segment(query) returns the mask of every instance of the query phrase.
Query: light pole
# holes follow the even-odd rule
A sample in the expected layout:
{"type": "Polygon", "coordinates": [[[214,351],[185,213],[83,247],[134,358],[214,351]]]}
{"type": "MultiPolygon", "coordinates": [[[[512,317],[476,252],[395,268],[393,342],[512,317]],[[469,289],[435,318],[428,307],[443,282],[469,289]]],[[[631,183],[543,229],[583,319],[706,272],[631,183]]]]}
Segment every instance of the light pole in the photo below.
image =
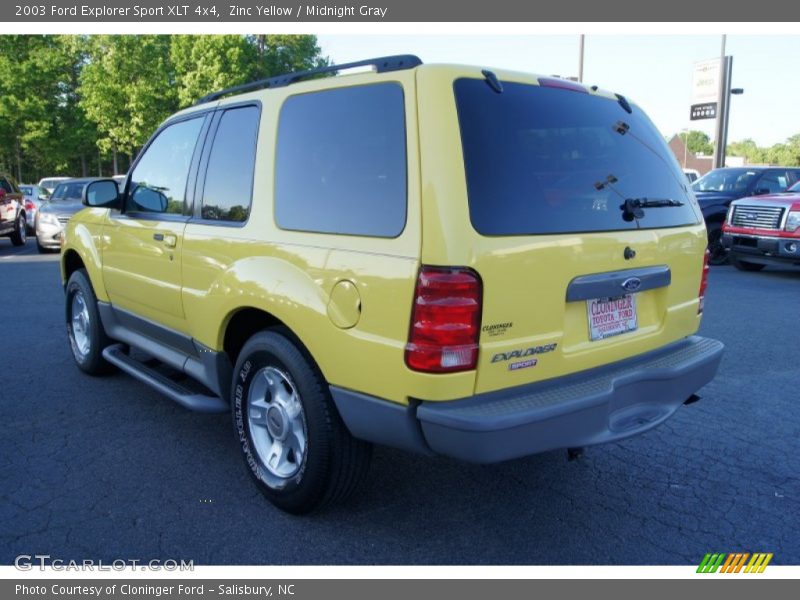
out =
{"type": "Polygon", "coordinates": [[[683,168],[685,169],[687,168],[688,146],[688,137],[689,129],[685,128],[679,132],[685,134],[683,140],[684,145],[684,149],[683,168]]]}
{"type": "Polygon", "coordinates": [[[585,35],[581,33],[579,44],[579,53],[578,76],[578,81],[583,83],[584,59],[584,53],[585,35]]]}

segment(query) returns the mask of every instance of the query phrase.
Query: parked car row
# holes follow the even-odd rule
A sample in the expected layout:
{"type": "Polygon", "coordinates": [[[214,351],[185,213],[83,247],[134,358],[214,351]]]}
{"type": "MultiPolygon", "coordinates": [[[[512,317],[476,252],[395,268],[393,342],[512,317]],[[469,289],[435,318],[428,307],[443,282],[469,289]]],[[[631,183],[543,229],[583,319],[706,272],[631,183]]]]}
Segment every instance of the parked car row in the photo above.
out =
{"type": "MultiPolygon", "coordinates": [[[[39,252],[59,251],[61,244],[61,238],[69,218],[83,208],[82,201],[83,191],[87,184],[98,178],[49,177],[41,179],[38,184],[17,184],[12,176],[0,173],[0,237],[6,236],[10,237],[14,245],[25,245],[28,235],[35,235],[39,252]]],[[[124,184],[125,175],[116,175],[112,178],[120,188],[124,184]]]]}
{"type": "Polygon", "coordinates": [[[800,180],[800,167],[766,167],[749,166],[738,168],[723,168],[711,170],[691,185],[698,201],[706,223],[710,256],[709,263],[713,265],[725,264],[728,259],[728,253],[722,242],[723,228],[732,202],[737,199],[757,197],[783,192],[800,180]]]}

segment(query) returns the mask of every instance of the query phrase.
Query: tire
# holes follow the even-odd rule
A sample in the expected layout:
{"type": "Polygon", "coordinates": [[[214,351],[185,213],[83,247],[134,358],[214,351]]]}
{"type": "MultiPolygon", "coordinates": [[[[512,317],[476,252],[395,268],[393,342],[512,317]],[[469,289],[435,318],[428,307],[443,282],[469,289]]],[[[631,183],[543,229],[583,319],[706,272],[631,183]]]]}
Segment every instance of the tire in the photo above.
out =
{"type": "Polygon", "coordinates": [[[237,359],[231,393],[233,425],[249,473],[264,496],[278,508],[292,514],[306,514],[344,500],[352,494],[367,474],[372,450],[370,444],[353,438],[342,421],[333,402],[326,382],[316,366],[281,330],[267,330],[255,334],[244,346],[237,359]]]}
{"type": "Polygon", "coordinates": [[[765,268],[766,265],[762,264],[744,261],[732,255],[730,258],[731,262],[736,269],[743,271],[755,272],[760,271],[765,268]]]}
{"type": "Polygon", "coordinates": [[[718,222],[712,222],[707,224],[708,247],[709,253],[709,265],[714,266],[720,266],[728,263],[728,255],[722,243],[722,223],[718,222]]]}
{"type": "Polygon", "coordinates": [[[103,327],[97,307],[97,300],[85,269],[78,269],[71,275],[66,286],[65,303],[65,314],[68,337],[74,360],[80,369],[90,375],[100,375],[113,371],[113,366],[103,358],[102,351],[113,342],[107,335],[103,327]]]}
{"type": "Polygon", "coordinates": [[[14,231],[10,236],[11,241],[14,246],[22,246],[26,244],[27,238],[27,222],[24,213],[21,213],[18,218],[16,224],[14,231]]]}

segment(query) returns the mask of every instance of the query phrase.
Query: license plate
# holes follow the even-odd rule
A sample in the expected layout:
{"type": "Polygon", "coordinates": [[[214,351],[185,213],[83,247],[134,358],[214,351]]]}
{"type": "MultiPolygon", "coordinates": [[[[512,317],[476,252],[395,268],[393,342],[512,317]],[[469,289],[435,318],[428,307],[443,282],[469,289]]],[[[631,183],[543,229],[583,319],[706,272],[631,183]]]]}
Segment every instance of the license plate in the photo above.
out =
{"type": "Polygon", "coordinates": [[[634,331],[638,328],[636,302],[636,295],[630,294],[612,298],[602,298],[587,300],[587,309],[589,325],[590,340],[595,341],[634,331]]]}

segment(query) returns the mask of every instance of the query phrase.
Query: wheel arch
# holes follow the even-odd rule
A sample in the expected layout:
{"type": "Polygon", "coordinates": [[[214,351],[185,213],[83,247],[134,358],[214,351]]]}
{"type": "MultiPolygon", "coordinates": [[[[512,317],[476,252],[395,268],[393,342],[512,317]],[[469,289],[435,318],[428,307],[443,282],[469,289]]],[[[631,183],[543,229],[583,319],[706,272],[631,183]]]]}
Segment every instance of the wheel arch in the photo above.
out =
{"type": "Polygon", "coordinates": [[[103,282],[101,257],[95,242],[99,236],[99,229],[89,224],[77,223],[73,227],[71,223],[65,238],[69,241],[62,249],[60,264],[61,269],[62,285],[66,286],[69,278],[76,269],[81,268],[86,269],[91,284],[98,300],[102,302],[109,302],[103,282]]]}
{"type": "Polygon", "coordinates": [[[222,344],[222,348],[234,365],[243,346],[255,333],[268,329],[276,330],[284,335],[294,343],[305,357],[319,370],[319,365],[306,345],[296,331],[273,313],[260,307],[252,306],[241,306],[229,312],[223,320],[219,337],[222,344]]]}

